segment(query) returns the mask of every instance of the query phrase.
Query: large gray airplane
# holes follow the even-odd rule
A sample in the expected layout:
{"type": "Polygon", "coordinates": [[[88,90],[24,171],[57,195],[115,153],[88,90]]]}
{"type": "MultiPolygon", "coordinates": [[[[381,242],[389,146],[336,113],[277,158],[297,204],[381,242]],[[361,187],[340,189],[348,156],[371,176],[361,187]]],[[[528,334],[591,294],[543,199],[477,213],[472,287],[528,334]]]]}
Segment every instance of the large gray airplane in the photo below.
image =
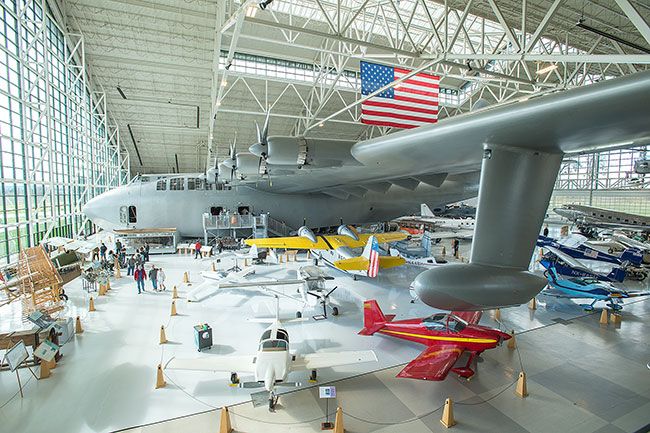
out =
{"type": "Polygon", "coordinates": [[[650,217],[615,211],[585,205],[570,204],[557,208],[553,209],[555,213],[583,227],[593,227],[616,228],[626,229],[634,231],[641,231],[646,232],[650,231],[650,217]]]}
{"type": "Polygon", "coordinates": [[[433,207],[469,198],[478,192],[476,227],[470,263],[447,265],[422,272],[412,284],[421,301],[438,309],[477,310],[525,303],[545,286],[547,280],[528,272],[528,266],[563,156],[646,144],[650,138],[650,72],[643,72],[586,86],[484,109],[476,112],[445,119],[434,125],[417,128],[358,143],[291,137],[267,137],[268,124],[259,135],[259,142],[250,147],[250,152],[232,153],[230,158],[206,173],[208,182],[219,173],[220,178],[212,189],[190,190],[187,176],[179,176],[183,180],[164,179],[158,191],[158,182],[139,182],[118,188],[91,200],[84,208],[86,215],[100,226],[109,229],[129,227],[178,227],[182,235],[188,223],[188,234],[195,234],[202,212],[215,205],[231,209],[244,204],[249,205],[254,213],[264,212],[295,227],[305,219],[309,227],[336,226],[342,218],[346,224],[386,220],[418,211],[421,202],[433,207]],[[138,211],[133,223],[120,219],[120,210],[131,206],[138,211]],[[224,177],[233,179],[232,184],[223,184],[224,177]]]}

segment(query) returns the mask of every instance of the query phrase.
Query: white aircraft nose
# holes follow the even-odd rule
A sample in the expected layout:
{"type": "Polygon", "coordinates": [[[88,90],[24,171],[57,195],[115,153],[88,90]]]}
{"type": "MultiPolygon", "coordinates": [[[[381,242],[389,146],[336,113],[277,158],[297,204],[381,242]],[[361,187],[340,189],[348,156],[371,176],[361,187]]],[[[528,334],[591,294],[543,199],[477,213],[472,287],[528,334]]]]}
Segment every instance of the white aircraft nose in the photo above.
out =
{"type": "Polygon", "coordinates": [[[102,199],[99,195],[90,200],[82,206],[82,212],[88,219],[93,220],[100,216],[99,210],[101,207],[100,201],[102,201],[102,199]]]}

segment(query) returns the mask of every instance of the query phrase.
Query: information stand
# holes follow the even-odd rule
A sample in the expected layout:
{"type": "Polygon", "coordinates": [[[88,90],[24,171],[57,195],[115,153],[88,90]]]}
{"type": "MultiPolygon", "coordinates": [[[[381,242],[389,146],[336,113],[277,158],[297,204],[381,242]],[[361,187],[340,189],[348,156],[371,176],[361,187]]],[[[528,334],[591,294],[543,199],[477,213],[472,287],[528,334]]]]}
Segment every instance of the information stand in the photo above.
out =
{"type": "MultiPolygon", "coordinates": [[[[18,369],[21,364],[26,361],[28,357],[28,353],[25,345],[22,340],[17,342],[14,346],[7,350],[3,359],[3,364],[6,359],[11,371],[15,371],[16,373],[21,398],[24,398],[21,381],[19,374],[18,369]]],[[[27,367],[31,374],[36,378],[38,378],[31,369],[32,368],[27,367]]]]}
{"type": "Polygon", "coordinates": [[[336,386],[320,386],[319,389],[319,398],[326,399],[326,421],[321,424],[321,430],[332,430],[334,427],[333,423],[329,422],[329,399],[336,398],[336,386]]]}

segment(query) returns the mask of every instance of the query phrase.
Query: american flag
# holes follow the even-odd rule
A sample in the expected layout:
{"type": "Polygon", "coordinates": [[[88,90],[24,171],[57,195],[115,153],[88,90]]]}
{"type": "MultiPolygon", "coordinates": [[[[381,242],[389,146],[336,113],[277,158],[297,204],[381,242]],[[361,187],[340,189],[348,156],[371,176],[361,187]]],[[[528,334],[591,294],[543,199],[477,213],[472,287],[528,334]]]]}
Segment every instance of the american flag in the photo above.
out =
{"type": "Polygon", "coordinates": [[[378,243],[375,237],[373,235],[370,240],[371,246],[369,257],[369,263],[367,273],[368,277],[375,278],[378,274],[380,258],[379,252],[380,252],[378,243]]]}
{"type": "MultiPolygon", "coordinates": [[[[437,122],[439,94],[439,77],[424,73],[418,73],[394,87],[390,88],[363,102],[361,120],[364,124],[404,128],[412,128],[437,122]]],[[[369,95],[398,79],[411,72],[410,70],[361,61],[361,73],[362,95],[369,95]]]]}

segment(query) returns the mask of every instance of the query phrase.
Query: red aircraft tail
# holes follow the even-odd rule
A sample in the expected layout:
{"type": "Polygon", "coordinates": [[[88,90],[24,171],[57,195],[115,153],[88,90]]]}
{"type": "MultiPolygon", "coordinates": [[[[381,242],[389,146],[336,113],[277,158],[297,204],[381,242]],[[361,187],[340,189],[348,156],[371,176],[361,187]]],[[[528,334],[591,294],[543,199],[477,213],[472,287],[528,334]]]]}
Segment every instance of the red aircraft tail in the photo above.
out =
{"type": "Polygon", "coordinates": [[[392,321],[395,315],[384,315],[376,300],[368,300],[364,302],[363,308],[364,318],[364,328],[358,333],[361,335],[372,335],[379,330],[388,322],[392,321]]]}

